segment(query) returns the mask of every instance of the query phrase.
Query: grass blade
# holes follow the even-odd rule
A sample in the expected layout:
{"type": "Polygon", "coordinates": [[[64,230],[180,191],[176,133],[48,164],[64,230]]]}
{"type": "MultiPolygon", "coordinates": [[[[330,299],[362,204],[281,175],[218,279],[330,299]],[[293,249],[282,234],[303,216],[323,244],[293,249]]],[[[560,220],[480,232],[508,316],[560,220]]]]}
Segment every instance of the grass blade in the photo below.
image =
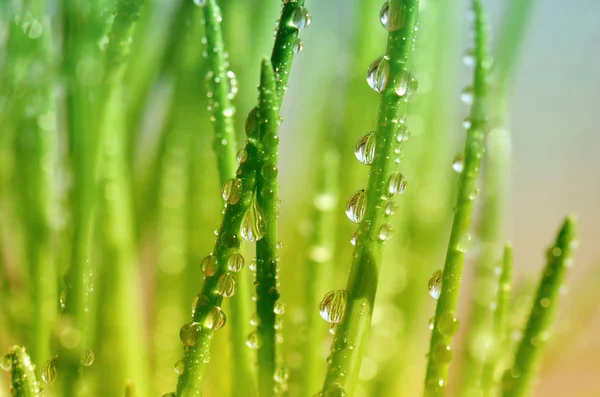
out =
{"type": "Polygon", "coordinates": [[[444,396],[448,378],[448,370],[452,355],[451,344],[453,335],[458,331],[453,325],[457,322],[456,313],[465,255],[470,243],[469,233],[474,200],[477,194],[477,180],[484,147],[486,128],[488,86],[487,82],[489,63],[487,28],[487,23],[482,5],[480,0],[474,0],[473,7],[475,14],[475,63],[472,106],[470,115],[471,125],[467,132],[463,169],[459,177],[457,203],[445,262],[441,278],[441,292],[437,303],[430,346],[425,384],[425,396],[444,396]]]}
{"type": "Polygon", "coordinates": [[[558,233],[555,244],[547,251],[547,264],[540,281],[538,289],[524,333],[515,355],[515,359],[511,369],[504,374],[502,385],[503,397],[514,397],[527,396],[531,392],[533,381],[540,363],[545,346],[549,338],[553,324],[559,295],[559,291],[564,282],[567,270],[572,264],[573,251],[577,242],[576,237],[576,223],[574,217],[567,217],[558,233]]]}
{"type": "Polygon", "coordinates": [[[3,370],[11,370],[11,388],[13,397],[36,397],[45,395],[40,385],[39,381],[36,380],[35,367],[32,363],[29,356],[23,347],[19,346],[15,346],[10,349],[8,354],[1,358],[0,364],[3,370]]]}

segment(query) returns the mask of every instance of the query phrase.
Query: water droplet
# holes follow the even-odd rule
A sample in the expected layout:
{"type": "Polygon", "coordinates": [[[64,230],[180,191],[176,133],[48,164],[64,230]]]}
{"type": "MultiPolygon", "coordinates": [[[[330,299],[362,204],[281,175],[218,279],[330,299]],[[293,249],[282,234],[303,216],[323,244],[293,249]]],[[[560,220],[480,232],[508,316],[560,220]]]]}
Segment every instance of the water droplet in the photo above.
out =
{"type": "Polygon", "coordinates": [[[356,232],[352,235],[352,236],[350,241],[353,246],[356,246],[357,242],[358,235],[358,231],[356,232]]]}
{"type": "Polygon", "coordinates": [[[550,299],[546,298],[542,298],[540,301],[540,306],[544,308],[548,308],[550,305],[550,299]]]}
{"type": "Polygon", "coordinates": [[[250,325],[257,327],[260,323],[260,316],[256,313],[254,313],[250,318],[250,325]]]}
{"type": "Polygon", "coordinates": [[[312,17],[309,15],[308,10],[304,7],[296,7],[293,11],[289,23],[289,25],[299,30],[301,30],[310,25],[312,21],[312,17]]]}
{"type": "Polygon", "coordinates": [[[434,393],[438,393],[442,392],[445,388],[445,383],[443,379],[432,379],[428,381],[427,382],[425,387],[427,392],[434,393]]]}
{"type": "Polygon", "coordinates": [[[473,87],[471,86],[466,86],[461,93],[461,99],[465,104],[470,105],[473,103],[474,95],[473,87]]]}
{"type": "Polygon", "coordinates": [[[263,237],[264,233],[264,221],[261,208],[260,208],[255,195],[253,199],[251,204],[243,218],[241,228],[241,234],[244,239],[249,242],[255,242],[259,240],[263,237]]]}
{"type": "Polygon", "coordinates": [[[470,117],[466,117],[463,121],[463,127],[468,130],[469,129],[470,129],[472,125],[472,121],[470,117]]]}
{"type": "Polygon", "coordinates": [[[243,267],[245,262],[243,257],[240,253],[236,252],[235,251],[228,259],[228,269],[232,272],[239,272],[243,267]]]}
{"type": "Polygon", "coordinates": [[[269,180],[276,179],[278,174],[278,169],[276,165],[271,163],[266,163],[268,164],[264,164],[260,171],[261,176],[266,180],[269,180]]]}
{"type": "Polygon", "coordinates": [[[290,370],[286,367],[280,367],[275,370],[274,376],[274,380],[277,382],[285,382],[289,379],[290,375],[290,370]]]}
{"type": "Polygon", "coordinates": [[[32,20],[25,22],[22,26],[25,33],[30,39],[34,39],[38,38],[42,35],[43,31],[43,27],[41,23],[37,20],[36,19],[32,19],[32,20]]]}
{"type": "Polygon", "coordinates": [[[395,91],[398,96],[402,97],[406,96],[407,97],[411,96],[417,90],[418,86],[418,82],[414,76],[412,72],[404,68],[400,73],[398,80],[395,87],[395,91]]]}
{"type": "Polygon", "coordinates": [[[247,346],[252,349],[259,349],[262,345],[262,339],[258,331],[253,331],[255,332],[250,333],[247,338],[246,343],[247,346]]]}
{"type": "Polygon", "coordinates": [[[284,314],[285,312],[285,304],[282,302],[276,302],[273,309],[275,314],[280,315],[284,314]]]}
{"type": "Polygon", "coordinates": [[[205,274],[208,278],[216,274],[218,267],[217,258],[213,255],[209,255],[202,260],[201,265],[201,269],[205,274]]]}
{"type": "Polygon", "coordinates": [[[389,240],[393,237],[394,233],[394,229],[392,225],[390,223],[384,222],[380,228],[379,233],[379,239],[383,241],[385,241],[389,240]]]}
{"type": "Polygon", "coordinates": [[[241,179],[234,178],[227,180],[224,184],[222,188],[222,198],[229,204],[234,205],[238,203],[242,196],[243,188],[241,179]]]}
{"type": "Polygon", "coordinates": [[[237,289],[237,281],[234,275],[228,272],[220,276],[217,282],[216,293],[226,298],[228,298],[232,296],[236,293],[237,289]]]}
{"type": "Polygon", "coordinates": [[[65,310],[68,294],[68,288],[67,290],[66,288],[62,290],[59,297],[59,301],[61,309],[65,310]]]}
{"type": "Polygon", "coordinates": [[[397,205],[394,200],[390,200],[386,203],[384,211],[386,215],[390,216],[395,214],[396,213],[397,205]]]}
{"type": "Polygon", "coordinates": [[[319,311],[322,318],[327,322],[331,324],[336,324],[341,322],[345,315],[347,300],[347,295],[346,290],[334,290],[327,293],[322,299],[319,306],[319,311]]]}
{"type": "MultiPolygon", "coordinates": [[[[229,89],[227,97],[231,100],[232,100],[236,97],[239,90],[237,77],[234,72],[230,70],[231,71],[227,71],[227,76],[229,84],[229,89]]],[[[234,111],[235,111],[234,107],[230,108],[234,111]]]]}
{"type": "Polygon", "coordinates": [[[357,159],[362,163],[366,165],[372,164],[375,157],[376,141],[376,136],[374,131],[371,131],[358,139],[356,143],[354,152],[357,159]]]}
{"type": "Polygon", "coordinates": [[[92,350],[88,349],[84,352],[84,356],[81,362],[81,363],[84,367],[88,367],[92,365],[94,363],[95,359],[95,354],[92,350]]]}
{"type": "Polygon", "coordinates": [[[377,92],[382,92],[387,87],[389,78],[389,58],[385,55],[376,59],[369,67],[367,71],[367,82],[370,87],[377,92]]]}
{"type": "Polygon", "coordinates": [[[451,347],[445,344],[439,344],[434,347],[433,352],[433,360],[439,364],[445,364],[450,362],[452,358],[452,351],[451,347]]]}
{"type": "Polygon", "coordinates": [[[184,373],[184,366],[185,368],[184,360],[179,360],[175,363],[174,368],[174,370],[176,374],[180,375],[184,373]]]}
{"type": "Polygon", "coordinates": [[[464,156],[462,153],[458,153],[455,157],[452,162],[452,167],[455,172],[460,173],[463,171],[464,167],[464,156]]]}
{"type": "Polygon", "coordinates": [[[42,365],[41,372],[42,379],[46,384],[51,385],[55,383],[57,376],[57,366],[58,356],[54,356],[49,359],[42,365]]]}
{"type": "Polygon", "coordinates": [[[431,317],[429,320],[428,325],[429,329],[432,330],[434,329],[435,319],[435,317],[431,317]]]}
{"type": "Polygon", "coordinates": [[[236,158],[239,163],[243,163],[246,162],[247,158],[247,151],[243,148],[237,152],[236,158]]]}
{"type": "Polygon", "coordinates": [[[226,315],[224,311],[218,306],[214,306],[206,315],[202,323],[203,327],[210,330],[216,331],[220,329],[225,325],[226,321],[226,315]]]}
{"type": "Polygon", "coordinates": [[[193,0],[194,4],[199,7],[203,7],[206,6],[207,2],[207,0],[193,0]]]}
{"type": "Polygon", "coordinates": [[[441,335],[449,337],[454,336],[458,332],[459,328],[459,321],[457,317],[451,312],[444,312],[439,319],[437,328],[441,335]]]}
{"type": "Polygon", "coordinates": [[[258,132],[260,123],[259,124],[258,115],[258,108],[254,107],[249,113],[246,119],[245,126],[245,131],[247,136],[249,137],[256,136],[258,132]]]}
{"type": "Polygon", "coordinates": [[[463,253],[465,253],[471,248],[472,244],[472,239],[470,234],[466,233],[461,237],[457,246],[457,250],[463,253]]]}
{"type": "Polygon", "coordinates": [[[391,174],[389,181],[388,188],[389,193],[395,195],[403,193],[405,190],[407,185],[407,181],[403,174],[397,171],[396,171],[391,174]]]}
{"type": "Polygon", "coordinates": [[[428,290],[430,295],[435,299],[439,299],[441,293],[442,283],[442,278],[443,272],[441,268],[433,273],[428,282],[428,290]]]}
{"type": "Polygon", "coordinates": [[[0,358],[0,369],[4,371],[10,371],[12,368],[12,358],[10,354],[7,354],[0,358]]]}
{"type": "Polygon", "coordinates": [[[180,339],[182,343],[186,346],[194,346],[197,342],[199,334],[201,331],[201,327],[200,323],[196,322],[191,322],[186,324],[181,328],[180,333],[180,339]]]}
{"type": "Polygon", "coordinates": [[[465,52],[462,58],[463,64],[468,67],[474,67],[476,62],[475,55],[475,50],[472,48],[468,48],[465,52]]]}
{"type": "Polygon", "coordinates": [[[322,397],[346,397],[347,395],[346,391],[342,385],[336,383],[330,386],[323,392],[322,397]]]}
{"type": "Polygon", "coordinates": [[[297,54],[303,51],[304,47],[304,44],[301,39],[298,38],[294,46],[293,51],[296,55],[297,54]]]}
{"type": "Polygon", "coordinates": [[[348,200],[347,199],[345,212],[347,216],[352,222],[356,223],[360,223],[363,219],[366,211],[367,201],[366,193],[364,189],[356,191],[348,200]]]}
{"type": "Polygon", "coordinates": [[[396,138],[399,143],[407,141],[410,137],[410,132],[408,128],[402,123],[400,123],[396,134],[396,138]]]}
{"type": "Polygon", "coordinates": [[[383,27],[388,30],[393,32],[399,30],[404,26],[405,22],[405,9],[403,5],[402,5],[400,10],[396,10],[395,14],[390,14],[390,8],[389,1],[386,1],[383,5],[380,11],[380,21],[383,27]]]}

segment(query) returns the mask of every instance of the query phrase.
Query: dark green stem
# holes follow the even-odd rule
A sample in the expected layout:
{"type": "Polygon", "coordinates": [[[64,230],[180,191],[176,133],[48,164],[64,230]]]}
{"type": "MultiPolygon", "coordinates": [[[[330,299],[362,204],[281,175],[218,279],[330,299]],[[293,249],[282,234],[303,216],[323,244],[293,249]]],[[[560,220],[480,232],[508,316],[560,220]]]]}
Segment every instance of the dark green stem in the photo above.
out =
{"type": "Polygon", "coordinates": [[[42,396],[43,391],[41,388],[40,383],[36,380],[35,367],[32,363],[29,356],[23,347],[19,346],[15,346],[10,349],[8,354],[2,358],[0,358],[3,362],[2,365],[10,365],[11,375],[11,385],[12,395],[15,397],[35,397],[42,396]]]}

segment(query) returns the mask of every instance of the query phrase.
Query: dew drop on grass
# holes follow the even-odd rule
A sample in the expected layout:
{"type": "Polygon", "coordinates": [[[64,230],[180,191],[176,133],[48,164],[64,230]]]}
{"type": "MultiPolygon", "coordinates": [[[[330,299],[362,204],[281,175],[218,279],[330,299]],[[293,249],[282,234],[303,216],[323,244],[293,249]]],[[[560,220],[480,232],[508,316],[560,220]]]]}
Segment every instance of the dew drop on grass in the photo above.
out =
{"type": "Polygon", "coordinates": [[[280,367],[275,370],[274,375],[274,380],[279,383],[284,382],[288,380],[290,376],[290,372],[288,368],[286,367],[280,367]]]}
{"type": "Polygon", "coordinates": [[[208,312],[203,320],[202,325],[205,328],[211,330],[216,331],[220,329],[225,325],[226,321],[226,315],[224,311],[219,307],[215,306],[208,312]]]}
{"type": "Polygon", "coordinates": [[[463,121],[463,127],[468,130],[469,129],[470,129],[472,125],[472,121],[470,117],[466,117],[463,121]]]}
{"type": "Polygon", "coordinates": [[[394,200],[391,200],[386,203],[385,208],[384,210],[386,215],[390,216],[395,214],[396,213],[397,205],[394,200]]]}
{"type": "Polygon", "coordinates": [[[352,236],[350,241],[352,245],[352,246],[356,246],[357,242],[358,235],[358,231],[356,232],[352,235],[352,236]]]}
{"type": "Polygon", "coordinates": [[[240,164],[246,162],[247,158],[247,151],[243,148],[237,152],[236,158],[237,160],[240,164]]]}
{"type": "Polygon", "coordinates": [[[434,347],[432,354],[433,354],[433,359],[436,363],[441,364],[446,364],[450,362],[452,358],[452,351],[451,347],[445,344],[439,344],[434,347]]]}
{"type": "Polygon", "coordinates": [[[442,278],[443,272],[441,268],[433,273],[428,282],[428,289],[430,296],[437,300],[440,297],[442,285],[442,278]]]}
{"type": "Polygon", "coordinates": [[[295,43],[293,49],[294,54],[298,54],[303,51],[304,47],[304,44],[301,39],[298,38],[295,43]]]}
{"type": "Polygon", "coordinates": [[[236,252],[232,254],[231,254],[227,261],[228,270],[232,272],[237,272],[241,271],[243,267],[245,262],[243,257],[240,253],[236,252]]]}
{"type": "Polygon", "coordinates": [[[12,356],[9,354],[7,354],[0,358],[0,369],[4,371],[10,371],[12,368],[12,356]]]}
{"type": "Polygon", "coordinates": [[[243,190],[242,183],[241,179],[235,178],[227,180],[224,184],[222,188],[222,198],[229,204],[234,205],[238,203],[241,198],[243,190]]]}
{"type": "Polygon", "coordinates": [[[381,241],[385,241],[389,240],[393,237],[394,233],[394,229],[392,225],[390,223],[386,222],[381,225],[378,236],[381,241]]]}
{"type": "Polygon", "coordinates": [[[241,228],[241,234],[243,239],[249,242],[255,242],[259,240],[263,237],[264,233],[264,220],[261,208],[260,207],[255,196],[253,199],[251,204],[243,218],[241,228]]]}
{"type": "Polygon", "coordinates": [[[201,265],[201,269],[207,277],[210,277],[217,273],[218,267],[217,258],[213,255],[208,255],[202,260],[201,265]]]}
{"type": "Polygon", "coordinates": [[[368,68],[366,77],[368,85],[374,90],[379,93],[383,91],[387,87],[389,79],[389,58],[384,55],[376,59],[368,68]]]}
{"type": "Polygon", "coordinates": [[[432,379],[428,381],[427,382],[425,386],[427,392],[432,393],[438,393],[442,392],[445,388],[445,383],[443,379],[432,379]]]}
{"type": "Polygon", "coordinates": [[[260,318],[258,314],[256,313],[255,313],[251,315],[250,320],[250,325],[255,327],[259,325],[260,323],[260,318]]]}
{"type": "Polygon", "coordinates": [[[310,25],[312,21],[312,18],[305,7],[296,7],[293,11],[289,22],[289,26],[301,30],[310,25]]]}
{"type": "Polygon", "coordinates": [[[87,348],[82,359],[81,363],[84,367],[88,367],[92,365],[94,363],[95,359],[95,354],[92,350],[88,349],[87,348]]]}
{"type": "Polygon", "coordinates": [[[465,233],[460,239],[457,246],[457,250],[463,253],[465,253],[471,248],[472,244],[472,239],[470,234],[469,233],[465,233]]]}
{"type": "Polygon", "coordinates": [[[226,75],[227,75],[228,80],[229,84],[229,88],[227,96],[230,100],[232,100],[236,97],[239,90],[237,77],[233,71],[229,70],[226,75]]]}
{"type": "Polygon", "coordinates": [[[470,67],[474,67],[476,62],[475,57],[475,50],[472,48],[468,48],[465,52],[462,58],[462,61],[465,66],[470,67]]]}
{"type": "Polygon", "coordinates": [[[56,355],[47,360],[42,366],[41,371],[42,380],[48,385],[52,385],[55,383],[57,376],[57,366],[58,356],[56,355]]]}
{"type": "Polygon", "coordinates": [[[252,331],[248,336],[246,340],[246,344],[249,348],[254,349],[259,349],[262,345],[262,339],[259,332],[257,331],[252,331]]]}
{"type": "Polygon", "coordinates": [[[461,152],[455,156],[455,157],[452,162],[452,167],[454,171],[461,174],[464,168],[464,156],[461,152]]]}
{"type": "Polygon", "coordinates": [[[178,360],[174,365],[174,370],[176,374],[180,375],[184,373],[184,366],[185,368],[184,361],[182,360],[178,360]]]}
{"type": "Polygon", "coordinates": [[[399,143],[407,141],[410,137],[410,132],[408,128],[402,123],[399,124],[396,136],[397,142],[399,143]]]}
{"type": "Polygon", "coordinates": [[[228,272],[220,276],[217,282],[216,293],[226,298],[232,297],[237,291],[237,281],[234,275],[228,272]]]}
{"type": "Polygon", "coordinates": [[[451,312],[446,312],[439,317],[437,328],[441,335],[448,337],[454,336],[458,332],[459,328],[459,321],[455,314],[451,312]]]}
{"type": "Polygon", "coordinates": [[[345,212],[347,216],[352,222],[356,223],[360,223],[363,219],[366,211],[367,201],[366,193],[364,189],[362,189],[357,191],[347,200],[346,205],[345,212]]]}
{"type": "Polygon", "coordinates": [[[61,291],[59,298],[60,307],[64,310],[66,306],[66,304],[68,293],[68,288],[67,290],[66,288],[61,291]]]}
{"type": "Polygon", "coordinates": [[[363,164],[368,165],[372,164],[375,157],[376,141],[376,136],[374,131],[371,131],[358,139],[355,145],[354,153],[357,159],[363,164]]]}
{"type": "Polygon", "coordinates": [[[347,302],[347,295],[346,290],[334,290],[327,293],[322,299],[319,306],[319,311],[322,318],[327,322],[331,324],[335,324],[340,323],[343,319],[345,314],[347,302]]]}
{"type": "Polygon", "coordinates": [[[429,329],[432,330],[434,329],[435,319],[435,317],[431,317],[429,320],[428,325],[429,329]]]}
{"type": "Polygon", "coordinates": [[[199,7],[203,7],[206,6],[207,2],[207,0],[193,0],[194,4],[199,7]]]}
{"type": "Polygon", "coordinates": [[[473,87],[471,86],[466,86],[462,91],[460,97],[464,104],[470,105],[473,103],[474,95],[473,87]]]}
{"type": "Polygon", "coordinates": [[[395,90],[396,94],[401,97],[408,97],[412,95],[417,90],[418,86],[418,82],[414,76],[412,72],[404,68],[400,73],[400,75],[397,82],[396,81],[395,90]]]}
{"type": "Polygon", "coordinates": [[[322,397],[346,397],[347,393],[342,385],[336,383],[330,386],[323,392],[322,397]]]}
{"type": "Polygon", "coordinates": [[[180,339],[182,343],[186,346],[192,346],[196,345],[198,338],[199,334],[201,331],[201,324],[197,322],[191,322],[186,324],[181,328],[180,333],[180,339]]]}
{"type": "Polygon", "coordinates": [[[405,190],[407,185],[407,181],[403,174],[397,171],[396,171],[391,174],[388,185],[388,193],[395,195],[403,193],[405,190]]]}
{"type": "Polygon", "coordinates": [[[382,6],[380,10],[380,21],[383,27],[388,30],[393,32],[399,30],[404,26],[405,20],[405,10],[403,6],[400,11],[393,14],[390,13],[390,5],[388,0],[382,6]]]}
{"type": "Polygon", "coordinates": [[[273,310],[275,314],[280,315],[284,314],[285,312],[285,305],[283,302],[279,302],[279,301],[275,303],[274,308],[273,310]]]}

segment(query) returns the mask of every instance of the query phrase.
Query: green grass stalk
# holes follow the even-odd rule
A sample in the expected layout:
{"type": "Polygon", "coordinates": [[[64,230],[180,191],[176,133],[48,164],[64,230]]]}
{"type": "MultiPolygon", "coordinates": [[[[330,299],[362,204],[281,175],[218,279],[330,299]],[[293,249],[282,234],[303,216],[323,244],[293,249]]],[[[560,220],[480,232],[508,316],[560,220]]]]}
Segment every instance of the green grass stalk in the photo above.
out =
{"type": "Polygon", "coordinates": [[[380,236],[382,227],[387,227],[384,208],[387,200],[391,200],[390,180],[395,167],[393,153],[397,143],[398,124],[406,115],[406,101],[396,93],[396,86],[400,84],[411,55],[419,4],[418,0],[391,0],[390,5],[390,19],[401,17],[401,28],[389,33],[386,53],[389,58],[389,66],[388,85],[382,90],[379,114],[375,135],[376,145],[374,157],[370,170],[366,192],[366,212],[359,226],[353,260],[346,290],[347,300],[344,319],[336,326],[336,333],[331,348],[331,359],[322,391],[324,396],[346,394],[353,394],[356,384],[370,325],[381,263],[383,242],[380,236]]]}
{"type": "Polygon", "coordinates": [[[567,217],[559,231],[555,243],[547,252],[547,264],[542,274],[537,292],[523,336],[517,349],[512,367],[504,374],[502,384],[502,396],[507,397],[520,397],[530,395],[533,387],[533,381],[539,367],[544,350],[550,336],[558,303],[558,298],[566,276],[567,270],[572,264],[573,251],[577,243],[576,236],[576,220],[572,217],[567,217]]]}
{"type": "Polygon", "coordinates": [[[495,300],[496,306],[493,314],[492,333],[493,346],[489,358],[484,362],[481,385],[481,391],[484,397],[491,397],[496,396],[499,386],[499,380],[497,374],[500,367],[504,349],[507,343],[508,334],[508,320],[511,301],[511,295],[513,280],[513,253],[511,244],[506,244],[504,250],[502,261],[502,266],[498,281],[498,286],[495,300]]]}
{"type": "Polygon", "coordinates": [[[302,395],[308,396],[313,394],[318,389],[323,364],[322,353],[322,339],[325,327],[316,309],[319,304],[319,298],[322,294],[326,278],[331,272],[332,261],[335,250],[335,233],[336,215],[339,193],[338,177],[339,169],[339,153],[330,144],[320,160],[317,177],[317,191],[313,202],[314,206],[310,249],[306,267],[305,305],[307,318],[306,327],[307,331],[303,365],[302,395]]]}
{"type": "Polygon", "coordinates": [[[458,194],[452,228],[442,276],[441,293],[437,302],[429,353],[425,385],[425,396],[443,396],[448,382],[448,371],[452,353],[451,348],[452,337],[455,332],[442,332],[446,327],[440,321],[445,322],[456,314],[465,255],[471,242],[469,233],[474,201],[477,194],[477,182],[481,160],[484,150],[484,143],[486,131],[487,103],[488,87],[487,83],[489,63],[487,23],[484,11],[480,0],[474,0],[473,7],[475,14],[475,62],[473,92],[473,100],[470,117],[471,125],[467,132],[467,137],[465,145],[464,164],[458,183],[458,194]]]}
{"type": "Polygon", "coordinates": [[[16,397],[38,397],[44,395],[40,383],[36,380],[35,367],[32,363],[29,356],[23,347],[19,346],[15,346],[10,349],[8,354],[1,358],[3,369],[9,369],[11,372],[11,385],[12,395],[16,397]]]}

